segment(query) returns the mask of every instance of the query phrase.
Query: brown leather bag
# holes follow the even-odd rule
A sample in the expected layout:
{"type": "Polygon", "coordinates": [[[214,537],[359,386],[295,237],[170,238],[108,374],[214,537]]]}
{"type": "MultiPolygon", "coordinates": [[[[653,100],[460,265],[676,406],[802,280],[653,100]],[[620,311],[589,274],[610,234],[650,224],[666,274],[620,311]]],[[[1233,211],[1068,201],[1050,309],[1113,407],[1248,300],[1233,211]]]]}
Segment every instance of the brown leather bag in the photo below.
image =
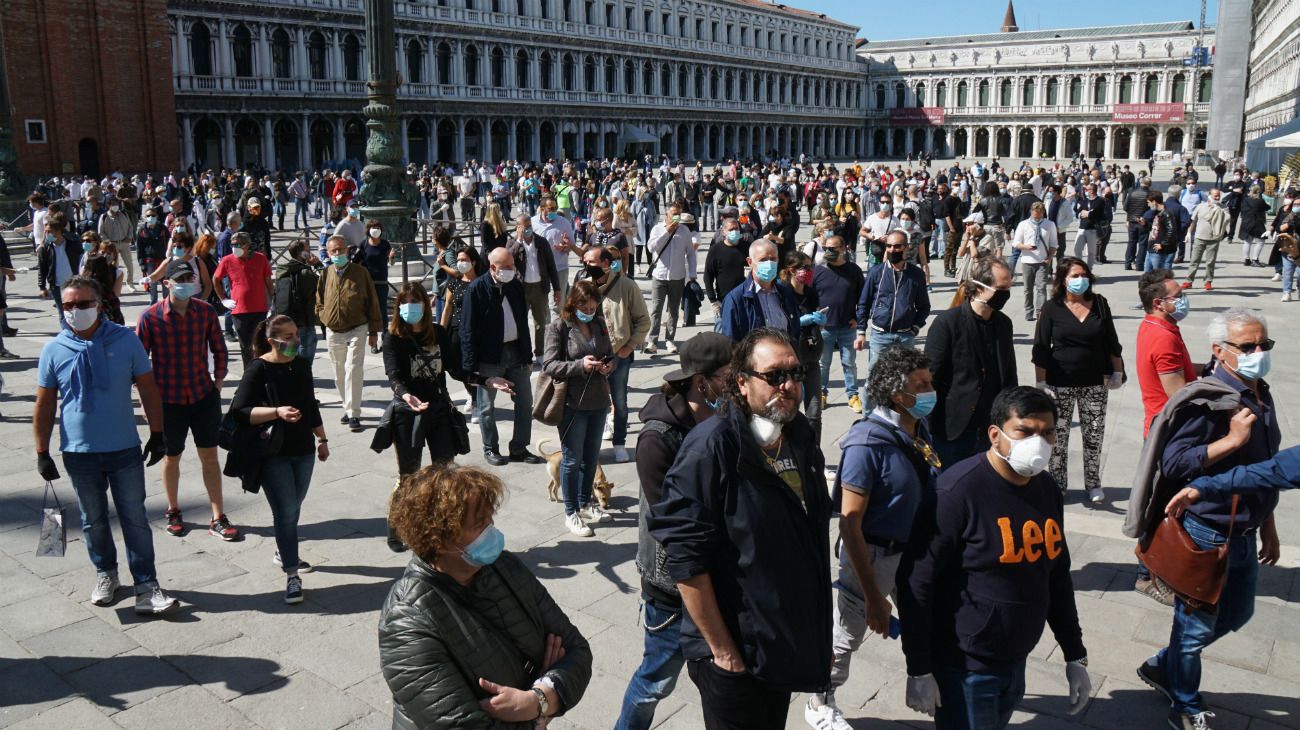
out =
{"type": "MultiPolygon", "coordinates": [[[[1225,543],[1215,548],[1203,550],[1190,537],[1179,520],[1171,516],[1165,516],[1145,543],[1140,542],[1135,548],[1136,555],[1152,573],[1163,581],[1180,596],[1192,603],[1208,605],[1217,605],[1226,579],[1229,543],[1225,543]]],[[[1239,497],[1233,496],[1228,533],[1232,533],[1239,497]]]]}

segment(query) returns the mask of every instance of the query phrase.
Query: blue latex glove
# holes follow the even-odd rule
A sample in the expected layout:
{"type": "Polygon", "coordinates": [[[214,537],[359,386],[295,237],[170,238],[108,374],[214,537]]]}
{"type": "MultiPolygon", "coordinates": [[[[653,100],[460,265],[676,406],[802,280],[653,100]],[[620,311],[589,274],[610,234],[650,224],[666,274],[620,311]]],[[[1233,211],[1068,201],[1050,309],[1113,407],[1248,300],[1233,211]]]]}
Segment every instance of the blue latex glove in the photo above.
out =
{"type": "Polygon", "coordinates": [[[799,322],[801,326],[817,325],[820,326],[825,325],[827,320],[825,314],[819,311],[802,315],[799,322]]]}

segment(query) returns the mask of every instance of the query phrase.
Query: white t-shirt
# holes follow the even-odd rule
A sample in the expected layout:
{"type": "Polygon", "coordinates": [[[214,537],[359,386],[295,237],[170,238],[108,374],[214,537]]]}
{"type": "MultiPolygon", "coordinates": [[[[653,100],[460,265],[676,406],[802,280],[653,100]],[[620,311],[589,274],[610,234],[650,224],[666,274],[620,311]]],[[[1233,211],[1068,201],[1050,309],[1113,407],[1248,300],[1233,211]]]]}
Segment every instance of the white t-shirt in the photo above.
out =
{"type": "Polygon", "coordinates": [[[878,214],[874,214],[865,219],[865,225],[870,232],[872,237],[877,240],[882,239],[891,231],[899,228],[900,220],[895,216],[891,215],[885,218],[881,218],[878,214]]]}

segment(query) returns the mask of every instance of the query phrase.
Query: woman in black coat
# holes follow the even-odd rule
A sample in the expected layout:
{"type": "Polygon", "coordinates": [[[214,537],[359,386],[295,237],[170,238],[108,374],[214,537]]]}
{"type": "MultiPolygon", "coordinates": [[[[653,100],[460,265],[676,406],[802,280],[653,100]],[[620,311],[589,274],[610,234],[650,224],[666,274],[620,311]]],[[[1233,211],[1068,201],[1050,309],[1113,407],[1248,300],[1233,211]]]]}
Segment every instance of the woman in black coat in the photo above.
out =
{"type": "Polygon", "coordinates": [[[1242,242],[1243,260],[1247,266],[1253,265],[1260,266],[1259,258],[1264,244],[1263,238],[1266,232],[1266,223],[1267,205],[1261,197],[1261,189],[1256,185],[1251,185],[1247,195],[1241,202],[1238,235],[1242,242]]]}

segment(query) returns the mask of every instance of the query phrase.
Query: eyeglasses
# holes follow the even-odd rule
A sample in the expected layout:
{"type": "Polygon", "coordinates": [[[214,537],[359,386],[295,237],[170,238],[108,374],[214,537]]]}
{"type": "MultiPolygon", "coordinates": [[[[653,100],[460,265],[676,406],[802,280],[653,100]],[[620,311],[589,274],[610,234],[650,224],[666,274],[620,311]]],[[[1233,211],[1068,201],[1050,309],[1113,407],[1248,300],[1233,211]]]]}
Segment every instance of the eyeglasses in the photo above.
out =
{"type": "Polygon", "coordinates": [[[912,444],[914,448],[924,459],[928,465],[935,469],[942,469],[942,461],[930,444],[918,437],[914,437],[912,444]]]}
{"type": "Polygon", "coordinates": [[[744,374],[761,379],[773,387],[778,387],[784,384],[787,380],[792,379],[796,382],[800,383],[804,382],[807,376],[807,369],[803,366],[798,366],[794,368],[761,372],[746,370],[744,374]]]}
{"type": "Polygon", "coordinates": [[[84,310],[93,308],[99,306],[99,301],[97,300],[81,300],[73,302],[62,302],[60,306],[63,311],[84,310]]]}
{"type": "Polygon", "coordinates": [[[1266,339],[1258,343],[1235,343],[1227,341],[1220,343],[1229,346],[1239,351],[1243,354],[1251,354],[1258,350],[1266,352],[1272,350],[1276,342],[1271,339],[1266,339]]]}

